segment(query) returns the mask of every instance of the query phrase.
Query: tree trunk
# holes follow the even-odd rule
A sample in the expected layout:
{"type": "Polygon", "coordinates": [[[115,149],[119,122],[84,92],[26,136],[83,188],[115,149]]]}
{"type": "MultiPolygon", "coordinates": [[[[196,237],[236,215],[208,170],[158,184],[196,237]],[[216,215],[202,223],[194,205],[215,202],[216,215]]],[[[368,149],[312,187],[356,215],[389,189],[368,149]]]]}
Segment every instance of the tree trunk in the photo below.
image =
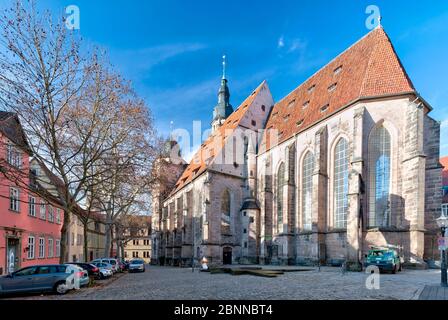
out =
{"type": "Polygon", "coordinates": [[[91,259],[89,258],[88,257],[88,219],[87,221],[83,221],[84,235],[84,241],[83,245],[84,253],[84,262],[87,262],[91,259]]]}
{"type": "Polygon", "coordinates": [[[106,235],[105,244],[104,257],[108,257],[110,255],[111,245],[111,224],[109,223],[109,219],[107,218],[105,234],[106,235]]]}
{"type": "Polygon", "coordinates": [[[121,241],[121,245],[120,248],[121,252],[121,256],[124,260],[125,258],[125,250],[124,241],[121,241]]]}
{"type": "Polygon", "coordinates": [[[60,250],[60,252],[59,263],[62,264],[69,261],[68,256],[69,252],[68,247],[69,244],[67,234],[68,236],[70,221],[70,213],[68,213],[65,209],[64,213],[63,224],[61,228],[60,250]]]}

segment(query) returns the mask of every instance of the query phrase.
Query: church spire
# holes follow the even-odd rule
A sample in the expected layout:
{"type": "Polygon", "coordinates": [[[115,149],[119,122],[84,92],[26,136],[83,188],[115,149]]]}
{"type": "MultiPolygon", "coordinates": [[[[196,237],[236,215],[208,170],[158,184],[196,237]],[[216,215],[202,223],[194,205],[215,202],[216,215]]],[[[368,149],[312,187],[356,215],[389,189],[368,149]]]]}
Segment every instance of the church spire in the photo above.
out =
{"type": "Polygon", "coordinates": [[[218,102],[214,109],[213,116],[212,127],[213,131],[220,127],[229,115],[233,112],[233,108],[230,103],[230,94],[229,89],[227,85],[228,81],[226,77],[226,57],[224,54],[222,63],[223,69],[221,84],[218,94],[218,102]]]}

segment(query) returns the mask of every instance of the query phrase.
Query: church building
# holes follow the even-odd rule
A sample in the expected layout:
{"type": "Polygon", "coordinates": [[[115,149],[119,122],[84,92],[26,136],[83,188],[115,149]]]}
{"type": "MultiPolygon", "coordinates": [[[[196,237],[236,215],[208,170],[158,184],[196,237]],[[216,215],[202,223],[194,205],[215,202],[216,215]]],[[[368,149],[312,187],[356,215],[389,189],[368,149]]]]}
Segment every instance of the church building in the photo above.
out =
{"type": "Polygon", "coordinates": [[[263,81],[235,110],[230,103],[229,83],[224,72],[211,124],[212,132],[188,165],[179,164],[178,174],[163,198],[153,208],[153,263],[168,265],[185,266],[206,257],[211,265],[232,264],[339,264],[345,262],[350,269],[359,271],[365,255],[371,246],[392,246],[399,249],[408,265],[425,267],[428,260],[438,260],[436,219],[440,216],[441,204],[442,167],[439,161],[440,123],[429,116],[432,108],[418,93],[400,61],[389,38],[380,25],[370,32],[322,68],[280,101],[274,102],[267,83],[263,81]]]}

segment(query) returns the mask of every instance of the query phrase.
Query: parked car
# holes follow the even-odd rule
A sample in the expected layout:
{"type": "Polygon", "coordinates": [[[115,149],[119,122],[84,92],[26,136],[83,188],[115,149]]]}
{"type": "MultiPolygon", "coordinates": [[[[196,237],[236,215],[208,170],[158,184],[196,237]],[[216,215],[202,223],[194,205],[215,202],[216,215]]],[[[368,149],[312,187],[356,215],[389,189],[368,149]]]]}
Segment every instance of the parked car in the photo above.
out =
{"type": "Polygon", "coordinates": [[[119,260],[118,261],[120,272],[122,272],[126,271],[126,265],[123,261],[119,260]]]}
{"type": "Polygon", "coordinates": [[[145,262],[141,259],[133,259],[130,261],[129,268],[129,272],[134,272],[138,271],[141,272],[145,272],[145,262]]]}
{"type": "Polygon", "coordinates": [[[72,269],[74,270],[69,272],[74,273],[76,273],[79,279],[79,283],[80,287],[87,286],[90,282],[88,271],[81,267],[75,264],[67,264],[70,271],[71,269],[70,267],[74,268],[72,269]]]}
{"type": "Polygon", "coordinates": [[[124,270],[127,270],[125,271],[129,270],[129,261],[125,260],[126,259],[121,258],[121,262],[122,262],[124,266],[124,270]]]}
{"type": "Polygon", "coordinates": [[[117,259],[111,258],[99,258],[101,259],[96,259],[91,262],[91,263],[95,262],[96,263],[106,263],[112,265],[112,269],[113,273],[119,272],[119,265],[117,259]]]}
{"type": "Polygon", "coordinates": [[[109,264],[101,262],[92,262],[92,264],[99,268],[99,278],[102,279],[108,278],[112,276],[113,275],[113,271],[112,270],[113,266],[109,264]]]}
{"type": "Polygon", "coordinates": [[[394,275],[398,271],[402,271],[402,259],[399,254],[397,250],[389,248],[373,247],[368,253],[365,257],[366,259],[364,265],[366,268],[370,266],[374,266],[378,267],[380,271],[391,271],[394,275]]]}
{"type": "Polygon", "coordinates": [[[96,266],[88,263],[84,263],[74,262],[72,263],[67,263],[70,264],[76,265],[87,271],[89,276],[94,278],[98,278],[99,276],[99,268],[96,266]]]}
{"type": "Polygon", "coordinates": [[[2,294],[44,292],[54,292],[59,294],[63,294],[75,288],[75,279],[74,275],[77,271],[73,265],[38,265],[23,268],[11,274],[0,277],[0,294],[2,294]]]}

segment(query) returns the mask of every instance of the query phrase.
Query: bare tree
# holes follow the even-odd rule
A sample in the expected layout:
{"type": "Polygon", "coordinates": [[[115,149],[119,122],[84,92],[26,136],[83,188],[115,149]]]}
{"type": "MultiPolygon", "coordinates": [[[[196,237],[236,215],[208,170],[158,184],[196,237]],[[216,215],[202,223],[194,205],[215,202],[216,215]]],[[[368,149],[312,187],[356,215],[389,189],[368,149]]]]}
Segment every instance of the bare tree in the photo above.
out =
{"type": "MultiPolygon", "coordinates": [[[[110,185],[116,187],[116,172],[106,165],[119,159],[121,166],[137,156],[150,160],[150,156],[139,154],[143,149],[148,152],[154,132],[149,111],[144,102],[136,97],[129,84],[110,69],[101,54],[96,51],[92,55],[81,56],[80,51],[80,39],[66,29],[63,17],[54,21],[49,13],[41,14],[35,10],[35,2],[31,0],[28,5],[24,5],[18,0],[13,8],[6,9],[0,20],[0,28],[3,32],[0,42],[0,102],[4,109],[15,113],[19,117],[26,135],[29,140],[29,148],[38,161],[46,165],[62,181],[54,190],[62,201],[65,213],[62,227],[61,242],[61,263],[67,259],[67,237],[71,214],[76,214],[75,209],[86,197],[89,190],[110,185]],[[138,141],[132,141],[139,135],[138,141]]],[[[131,194],[137,193],[133,184],[130,186],[131,194]]],[[[121,205],[111,195],[113,205],[121,205]]]]}

